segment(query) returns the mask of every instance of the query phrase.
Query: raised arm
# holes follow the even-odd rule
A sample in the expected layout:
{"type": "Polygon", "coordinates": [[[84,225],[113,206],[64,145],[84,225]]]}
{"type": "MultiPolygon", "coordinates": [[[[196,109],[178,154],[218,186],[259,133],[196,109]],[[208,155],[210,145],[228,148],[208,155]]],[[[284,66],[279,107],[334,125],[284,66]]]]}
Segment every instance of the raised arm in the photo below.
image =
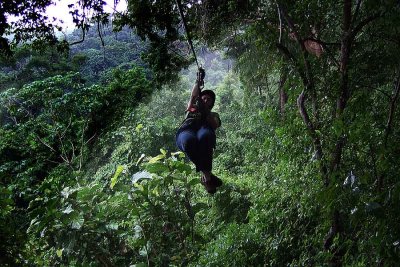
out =
{"type": "Polygon", "coordinates": [[[187,111],[189,111],[194,105],[194,104],[200,93],[200,88],[199,81],[196,80],[196,81],[192,89],[191,95],[187,106],[187,111]]]}
{"type": "Polygon", "coordinates": [[[188,103],[187,110],[188,112],[192,107],[193,109],[196,99],[199,97],[200,93],[201,90],[204,85],[204,81],[205,73],[204,69],[201,66],[198,70],[197,74],[197,78],[195,83],[193,87],[190,99],[188,103]]]}

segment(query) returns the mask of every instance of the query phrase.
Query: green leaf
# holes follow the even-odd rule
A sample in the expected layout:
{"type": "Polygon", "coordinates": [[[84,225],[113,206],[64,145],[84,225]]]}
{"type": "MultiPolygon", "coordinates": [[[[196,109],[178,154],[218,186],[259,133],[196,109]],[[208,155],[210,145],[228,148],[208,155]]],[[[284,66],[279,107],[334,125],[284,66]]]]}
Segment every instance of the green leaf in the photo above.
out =
{"type": "Polygon", "coordinates": [[[173,152],[172,151],[171,156],[177,156],[181,158],[184,158],[185,157],[185,153],[181,151],[176,151],[178,152],[173,152]]]}
{"type": "Polygon", "coordinates": [[[66,209],[61,212],[65,214],[69,214],[73,211],[75,210],[72,208],[72,205],[69,205],[66,209]]]}
{"type": "Polygon", "coordinates": [[[97,184],[92,184],[94,185],[91,185],[79,188],[77,195],[77,199],[80,201],[85,202],[90,202],[96,195],[96,197],[101,193],[98,191],[101,191],[101,185],[97,184]]]}
{"type": "Polygon", "coordinates": [[[136,166],[137,166],[142,162],[145,157],[145,154],[142,153],[138,160],[137,159],[136,166]]]}
{"type": "Polygon", "coordinates": [[[166,157],[166,156],[165,154],[162,154],[158,155],[150,159],[148,163],[155,163],[166,157]]]}
{"type": "Polygon", "coordinates": [[[142,171],[135,173],[132,177],[132,183],[135,183],[139,181],[137,180],[144,179],[150,179],[152,178],[151,173],[150,173],[146,171],[142,171]]]}
{"type": "Polygon", "coordinates": [[[169,176],[171,176],[173,180],[182,182],[186,182],[186,178],[181,176],[182,175],[176,174],[178,173],[174,173],[169,176]]]}
{"type": "Polygon", "coordinates": [[[169,171],[169,169],[165,164],[158,162],[155,163],[147,164],[145,167],[146,170],[151,173],[161,173],[167,171],[169,171]]]}
{"type": "Polygon", "coordinates": [[[187,185],[190,187],[194,186],[195,185],[200,183],[201,182],[200,179],[196,178],[191,180],[190,180],[187,185]]]}
{"type": "Polygon", "coordinates": [[[66,187],[61,191],[61,195],[66,199],[72,194],[76,191],[76,189],[68,188],[70,187],[66,187]]]}
{"type": "Polygon", "coordinates": [[[118,223],[109,223],[111,224],[107,224],[106,227],[107,229],[112,230],[118,230],[119,226],[118,223]]]}
{"type": "Polygon", "coordinates": [[[117,182],[118,180],[118,178],[121,173],[124,169],[124,166],[120,165],[119,166],[118,164],[117,169],[114,175],[111,179],[111,181],[110,188],[113,189],[113,188],[117,182]]]}
{"type": "Polygon", "coordinates": [[[209,209],[208,205],[206,203],[196,203],[193,205],[193,209],[192,207],[194,214],[195,214],[202,210],[206,210],[209,209]]]}
{"type": "Polygon", "coordinates": [[[65,249],[59,249],[57,251],[56,249],[56,254],[60,259],[62,257],[63,251],[65,249]]]}
{"type": "Polygon", "coordinates": [[[142,123],[140,123],[136,126],[135,130],[137,133],[141,133],[140,132],[144,127],[142,123]]]}
{"type": "Polygon", "coordinates": [[[74,229],[79,230],[82,226],[84,222],[84,220],[83,215],[79,215],[79,216],[73,219],[71,223],[71,228],[74,229]]]}
{"type": "Polygon", "coordinates": [[[191,166],[190,165],[180,161],[173,161],[171,164],[171,166],[172,168],[177,170],[182,173],[189,174],[192,170],[191,166]]]}

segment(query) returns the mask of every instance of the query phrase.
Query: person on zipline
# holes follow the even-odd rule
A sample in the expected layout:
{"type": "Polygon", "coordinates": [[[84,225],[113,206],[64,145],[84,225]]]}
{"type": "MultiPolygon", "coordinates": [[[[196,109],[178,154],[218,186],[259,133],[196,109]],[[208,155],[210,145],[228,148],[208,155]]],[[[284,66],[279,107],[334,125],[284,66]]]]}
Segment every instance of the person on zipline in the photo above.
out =
{"type": "Polygon", "coordinates": [[[221,121],[217,112],[211,112],[215,102],[215,93],[210,90],[200,90],[204,85],[204,80],[205,72],[201,67],[197,75],[197,79],[193,87],[190,99],[187,107],[185,119],[179,128],[176,134],[176,144],[179,149],[184,152],[195,165],[197,171],[202,173],[201,181],[207,192],[212,194],[216,192],[216,188],[222,185],[222,181],[216,176],[212,174],[212,164],[213,150],[216,145],[216,140],[215,129],[221,126],[221,121]]]}

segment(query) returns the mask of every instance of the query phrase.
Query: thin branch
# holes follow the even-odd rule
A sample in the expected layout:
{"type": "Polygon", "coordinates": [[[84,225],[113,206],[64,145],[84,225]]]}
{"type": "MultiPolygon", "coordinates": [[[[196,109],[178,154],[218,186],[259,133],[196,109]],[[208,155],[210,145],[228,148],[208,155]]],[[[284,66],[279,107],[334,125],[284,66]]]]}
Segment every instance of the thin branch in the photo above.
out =
{"type": "Polygon", "coordinates": [[[358,0],[356,6],[355,11],[353,15],[353,22],[352,20],[353,24],[354,24],[354,23],[357,18],[361,5],[362,0],[358,0]]]}
{"type": "Polygon", "coordinates": [[[355,38],[355,37],[357,34],[359,32],[368,24],[374,20],[382,16],[382,14],[376,14],[372,15],[362,21],[355,27],[354,28],[350,33],[350,35],[351,39],[355,38]]]}
{"type": "Polygon", "coordinates": [[[51,151],[56,152],[56,150],[44,141],[37,135],[36,136],[36,137],[40,142],[51,150],[51,151]]]}
{"type": "Polygon", "coordinates": [[[280,8],[277,2],[276,4],[278,12],[279,24],[279,38],[278,43],[281,44],[282,44],[282,29],[283,25],[282,21],[280,8]]]}
{"type": "Polygon", "coordinates": [[[388,137],[391,131],[393,121],[395,108],[396,106],[396,102],[399,96],[400,86],[400,70],[395,85],[393,96],[391,99],[390,107],[389,112],[388,118],[385,131],[384,140],[385,148],[387,144],[388,137]]]}
{"type": "Polygon", "coordinates": [[[56,164],[60,164],[60,162],[57,162],[49,159],[45,159],[45,161],[56,164]]]}
{"type": "Polygon", "coordinates": [[[67,158],[66,152],[65,150],[63,141],[61,136],[59,134],[59,139],[61,150],[61,154],[60,156],[62,157],[64,161],[69,162],[69,160],[65,160],[64,157],[67,158]]]}
{"type": "Polygon", "coordinates": [[[304,63],[304,72],[287,48],[280,44],[277,44],[277,46],[286,57],[291,60],[297,69],[300,76],[305,87],[305,90],[302,91],[297,100],[297,104],[299,109],[300,114],[306,126],[313,141],[315,152],[316,150],[316,157],[320,162],[320,170],[324,180],[325,184],[328,184],[328,179],[326,166],[321,161],[323,157],[322,145],[314,124],[311,120],[305,107],[306,91],[311,93],[312,99],[313,110],[316,117],[318,117],[318,111],[315,94],[315,90],[312,76],[310,63],[307,57],[307,50],[302,39],[301,39],[293,21],[282,6],[278,4],[283,17],[286,21],[290,29],[293,33],[301,49],[302,53],[302,59],[304,63]]]}
{"type": "Polygon", "coordinates": [[[78,44],[84,42],[86,34],[84,26],[82,24],[82,39],[69,44],[70,46],[78,44]]]}
{"type": "MultiPolygon", "coordinates": [[[[65,135],[70,126],[71,126],[72,122],[72,116],[69,117],[69,122],[66,128],[61,135],[61,138],[64,138],[65,135]]],[[[53,120],[56,121],[54,118],[53,116],[53,120]]]]}
{"type": "Polygon", "coordinates": [[[80,171],[82,166],[83,154],[84,149],[83,151],[84,143],[83,141],[84,137],[84,129],[86,128],[87,122],[86,120],[82,127],[81,142],[80,155],[79,164],[79,168],[78,170],[80,171]]]}
{"type": "MultiPolygon", "coordinates": [[[[313,141],[316,153],[316,159],[320,161],[322,160],[323,156],[322,144],[314,126],[311,120],[310,119],[304,104],[305,102],[306,95],[304,89],[299,96],[297,100],[297,104],[302,118],[306,125],[310,135],[313,141]]],[[[328,185],[329,181],[328,179],[326,165],[321,162],[320,163],[320,169],[325,185],[328,185]]]]}
{"type": "Polygon", "coordinates": [[[66,162],[69,166],[70,164],[70,162],[67,157],[65,157],[62,155],[59,156],[65,161],[63,162],[66,162]]]}
{"type": "Polygon", "coordinates": [[[69,142],[71,144],[72,148],[72,153],[71,160],[72,158],[71,162],[75,157],[75,147],[70,139],[69,142]]]}
{"type": "MultiPolygon", "coordinates": [[[[341,79],[340,82],[340,93],[337,98],[336,103],[336,111],[335,118],[341,121],[341,117],[346,107],[350,94],[348,83],[348,65],[350,57],[350,52],[352,40],[351,33],[351,0],[345,0],[343,4],[343,14],[342,27],[343,29],[341,41],[341,47],[340,66],[339,70],[341,79]]],[[[336,141],[335,148],[332,152],[329,173],[336,171],[340,163],[343,149],[346,140],[343,134],[340,135],[336,141]]]]}
{"type": "Polygon", "coordinates": [[[299,45],[302,51],[302,55],[305,69],[304,74],[306,79],[304,80],[303,81],[305,87],[309,90],[313,90],[313,85],[311,71],[310,63],[308,59],[307,58],[307,50],[302,39],[299,34],[297,30],[293,21],[286,11],[282,6],[278,4],[279,7],[281,11],[282,15],[286,21],[290,29],[293,33],[295,37],[295,38],[299,45]]]}
{"type": "Polygon", "coordinates": [[[174,53],[178,56],[185,60],[189,60],[184,56],[182,55],[177,51],[170,46],[168,46],[167,49],[168,49],[174,53]]]}
{"type": "Polygon", "coordinates": [[[96,132],[94,135],[85,142],[85,145],[89,143],[96,135],[96,132]]]}
{"type": "Polygon", "coordinates": [[[294,23],[291,18],[287,13],[285,8],[281,5],[278,3],[277,3],[279,10],[280,8],[280,13],[286,21],[289,27],[289,28],[293,33],[297,41],[299,42],[301,39],[297,30],[294,23]]]}
{"type": "Polygon", "coordinates": [[[97,22],[97,28],[98,34],[100,38],[103,49],[105,45],[101,32],[100,25],[100,19],[98,19],[97,22]]]}

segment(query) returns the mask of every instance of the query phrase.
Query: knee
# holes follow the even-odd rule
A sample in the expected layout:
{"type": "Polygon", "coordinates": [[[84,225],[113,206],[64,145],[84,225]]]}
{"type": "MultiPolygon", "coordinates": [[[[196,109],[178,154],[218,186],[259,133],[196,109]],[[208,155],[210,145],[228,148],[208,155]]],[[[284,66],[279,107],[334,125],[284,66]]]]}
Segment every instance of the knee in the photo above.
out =
{"type": "Polygon", "coordinates": [[[197,145],[197,141],[195,136],[189,135],[182,133],[177,137],[177,144],[180,150],[181,150],[184,152],[189,152],[195,150],[197,145]]]}
{"type": "Polygon", "coordinates": [[[200,143],[209,143],[213,145],[215,142],[216,138],[215,133],[212,129],[208,128],[204,128],[200,131],[198,135],[198,139],[200,143]]]}
{"type": "Polygon", "coordinates": [[[192,151],[196,149],[197,145],[197,140],[194,138],[188,138],[184,140],[183,139],[182,146],[184,151],[192,151]]]}

